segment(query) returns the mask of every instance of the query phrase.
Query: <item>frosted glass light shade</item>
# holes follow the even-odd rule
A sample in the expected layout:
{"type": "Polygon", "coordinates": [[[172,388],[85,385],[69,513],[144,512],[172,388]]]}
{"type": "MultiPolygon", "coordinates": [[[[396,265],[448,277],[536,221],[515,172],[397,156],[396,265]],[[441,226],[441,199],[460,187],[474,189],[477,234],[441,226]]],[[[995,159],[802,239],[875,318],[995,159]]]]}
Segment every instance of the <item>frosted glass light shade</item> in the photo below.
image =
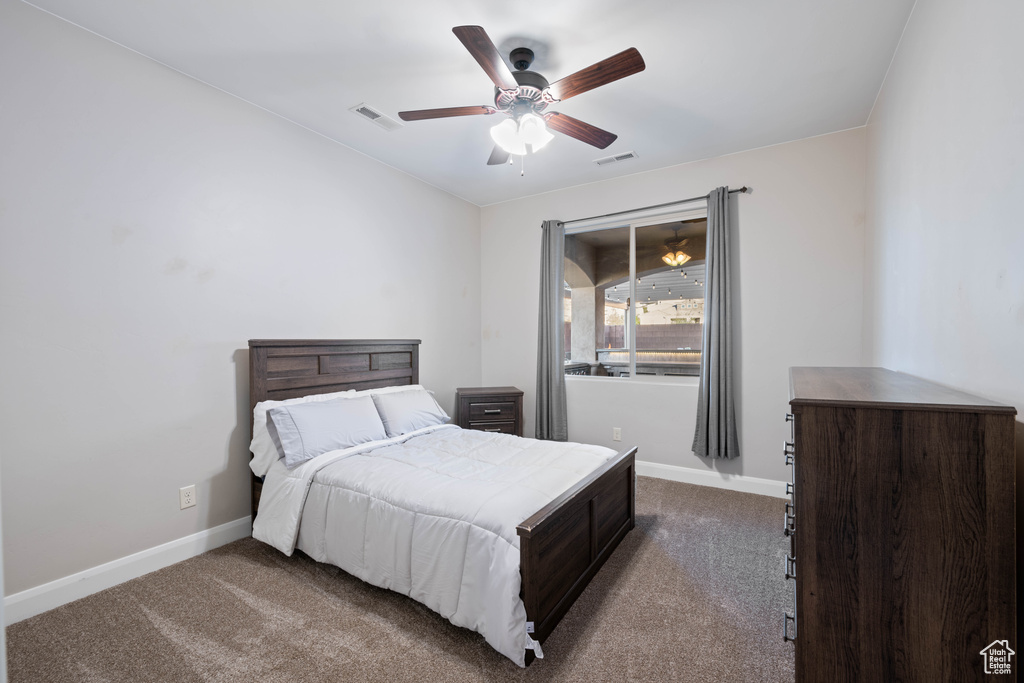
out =
{"type": "Polygon", "coordinates": [[[510,154],[523,155],[527,154],[527,145],[531,146],[530,151],[537,152],[555,137],[547,129],[542,118],[534,114],[525,114],[518,121],[510,118],[503,121],[491,129],[491,137],[500,147],[510,154]]]}
{"type": "Polygon", "coordinates": [[[546,128],[544,121],[539,116],[532,114],[526,114],[520,119],[519,126],[519,137],[526,144],[531,145],[532,151],[536,152],[553,139],[554,137],[546,128]]]}
{"type": "Polygon", "coordinates": [[[518,155],[525,155],[526,151],[525,142],[520,138],[516,121],[510,118],[494,126],[490,132],[493,141],[508,153],[518,155]]]}

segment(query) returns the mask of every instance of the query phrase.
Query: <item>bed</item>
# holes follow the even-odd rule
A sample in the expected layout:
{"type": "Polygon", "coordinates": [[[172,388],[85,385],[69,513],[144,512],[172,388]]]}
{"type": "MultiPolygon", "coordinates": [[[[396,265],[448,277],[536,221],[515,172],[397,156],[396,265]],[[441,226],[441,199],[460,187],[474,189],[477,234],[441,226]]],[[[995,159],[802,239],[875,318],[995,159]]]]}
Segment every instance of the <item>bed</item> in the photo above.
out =
{"type": "MultiPolygon", "coordinates": [[[[524,648],[516,653],[494,647],[523,667],[539,655],[541,645],[635,523],[635,448],[605,457],[601,464],[542,506],[525,512],[519,524],[512,520],[518,551],[518,575],[513,578],[519,596],[512,596],[518,609],[526,611],[524,648]]],[[[341,392],[413,387],[419,384],[418,340],[250,340],[250,413],[262,402],[341,392]]],[[[427,443],[432,452],[456,448],[464,441],[488,453],[501,446],[512,452],[519,447],[527,460],[557,445],[504,435],[487,435],[447,425],[423,430],[379,447],[392,449],[373,453],[397,453],[390,460],[408,459],[407,450],[427,443]],[[485,441],[499,438],[513,440],[505,442],[485,441]]],[[[281,474],[268,474],[266,482],[252,475],[252,511],[255,523],[264,496],[265,518],[260,521],[265,528],[272,509],[280,509],[281,474]]],[[[294,546],[317,558],[317,541],[299,541],[294,546]]],[[[364,455],[354,448],[352,457],[339,458],[341,468],[351,468],[364,455]]],[[[562,455],[558,462],[576,462],[586,453],[562,455]]],[[[449,616],[428,601],[412,595],[436,611],[449,616]]],[[[392,545],[403,545],[405,540],[388,539],[392,545]]],[[[309,494],[312,506],[318,496],[309,494]]],[[[388,586],[409,594],[405,588],[388,586]]],[[[382,469],[380,477],[393,470],[382,469]]],[[[291,481],[297,491],[302,485],[291,481]]],[[[319,519],[320,511],[309,518],[319,519]]]]}

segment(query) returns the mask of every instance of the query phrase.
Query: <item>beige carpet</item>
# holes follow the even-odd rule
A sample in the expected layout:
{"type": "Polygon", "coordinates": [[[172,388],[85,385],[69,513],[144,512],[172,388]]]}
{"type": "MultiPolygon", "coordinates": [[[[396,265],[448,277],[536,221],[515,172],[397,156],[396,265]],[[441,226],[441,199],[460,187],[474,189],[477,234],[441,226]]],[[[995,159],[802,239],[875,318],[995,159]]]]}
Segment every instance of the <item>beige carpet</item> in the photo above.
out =
{"type": "Polygon", "coordinates": [[[638,479],[637,524],[544,645],[545,657],[523,671],[493,650],[477,634],[458,628],[409,598],[365,584],[337,570],[300,555],[290,558],[252,539],[247,538],[8,627],[10,682],[283,681],[732,681],[792,681],[793,645],[781,641],[782,610],[791,609],[792,585],[783,578],[783,558],[787,544],[781,533],[783,500],[645,478],[638,479]]]}

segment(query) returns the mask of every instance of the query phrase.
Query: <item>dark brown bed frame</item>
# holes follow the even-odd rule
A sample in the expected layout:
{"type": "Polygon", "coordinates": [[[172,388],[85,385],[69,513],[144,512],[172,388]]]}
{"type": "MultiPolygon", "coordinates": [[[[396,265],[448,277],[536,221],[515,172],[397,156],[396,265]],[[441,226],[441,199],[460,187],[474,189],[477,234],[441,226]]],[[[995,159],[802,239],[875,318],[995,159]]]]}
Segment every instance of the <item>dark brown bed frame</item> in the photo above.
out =
{"type": "MultiPolygon", "coordinates": [[[[619,454],[516,527],[520,540],[521,595],[526,609],[528,625],[535,640],[542,644],[626,534],[635,526],[635,447],[619,454]]],[[[419,383],[418,340],[249,340],[250,385],[250,415],[258,401],[279,400],[312,394],[419,383]]],[[[252,515],[256,516],[262,484],[260,478],[252,477],[252,515]]],[[[534,650],[526,650],[526,664],[533,662],[534,650]]]]}

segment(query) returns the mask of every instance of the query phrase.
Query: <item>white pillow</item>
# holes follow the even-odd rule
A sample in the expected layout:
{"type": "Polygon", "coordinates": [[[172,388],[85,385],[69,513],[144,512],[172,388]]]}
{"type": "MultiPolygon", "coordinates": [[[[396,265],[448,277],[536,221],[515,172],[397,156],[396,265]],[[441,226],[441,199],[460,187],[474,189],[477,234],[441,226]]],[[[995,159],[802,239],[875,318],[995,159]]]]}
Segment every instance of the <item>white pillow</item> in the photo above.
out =
{"type": "Polygon", "coordinates": [[[402,435],[424,427],[443,424],[449,421],[449,417],[429,392],[421,387],[395,392],[371,394],[388,436],[393,437],[402,435]]]}
{"type": "Polygon", "coordinates": [[[324,453],[386,438],[386,433],[371,396],[345,397],[333,400],[273,407],[267,411],[267,428],[279,451],[289,469],[324,453]]]}
{"type": "Polygon", "coordinates": [[[365,395],[391,393],[424,388],[420,385],[403,385],[356,391],[351,390],[321,394],[315,394],[284,400],[268,400],[257,403],[253,411],[253,436],[250,447],[253,457],[250,463],[250,468],[257,477],[264,477],[272,466],[281,456],[267,429],[267,412],[271,407],[333,400],[343,397],[352,398],[365,395]]]}
{"type": "Polygon", "coordinates": [[[346,391],[311,395],[283,400],[268,400],[257,403],[253,411],[253,436],[250,447],[253,457],[250,463],[250,468],[256,476],[262,477],[266,475],[272,464],[278,460],[280,455],[267,429],[267,411],[272,407],[333,400],[346,396],[355,396],[356,392],[352,390],[346,391]]]}

